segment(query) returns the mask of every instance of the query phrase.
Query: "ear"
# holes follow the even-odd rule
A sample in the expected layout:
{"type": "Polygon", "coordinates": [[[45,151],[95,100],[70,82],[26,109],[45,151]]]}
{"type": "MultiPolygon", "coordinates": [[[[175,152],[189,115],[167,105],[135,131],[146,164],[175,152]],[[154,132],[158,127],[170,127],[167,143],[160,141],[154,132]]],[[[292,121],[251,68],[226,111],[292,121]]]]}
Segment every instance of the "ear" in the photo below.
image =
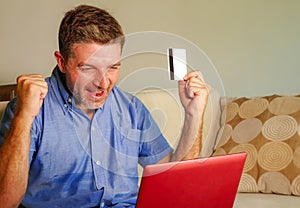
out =
{"type": "Polygon", "coordinates": [[[59,68],[62,73],[65,73],[65,64],[64,59],[59,51],[55,51],[54,55],[57,62],[57,64],[59,68]]]}

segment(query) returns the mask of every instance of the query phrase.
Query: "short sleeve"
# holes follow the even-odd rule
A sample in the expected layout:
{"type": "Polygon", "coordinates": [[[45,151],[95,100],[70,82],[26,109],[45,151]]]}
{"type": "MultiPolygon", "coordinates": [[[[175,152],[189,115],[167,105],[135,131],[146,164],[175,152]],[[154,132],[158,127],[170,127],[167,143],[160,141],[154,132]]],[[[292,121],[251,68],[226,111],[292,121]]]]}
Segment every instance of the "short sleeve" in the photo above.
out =
{"type": "Polygon", "coordinates": [[[6,135],[12,120],[14,115],[14,111],[16,103],[16,101],[14,100],[8,103],[3,114],[3,116],[1,120],[0,129],[0,146],[2,146],[4,142],[5,138],[6,135]]]}
{"type": "MultiPolygon", "coordinates": [[[[16,98],[8,103],[3,115],[0,126],[0,146],[2,146],[5,140],[6,135],[9,129],[9,128],[14,116],[14,112],[16,105],[16,98]]],[[[29,157],[29,164],[30,164],[34,153],[36,150],[35,139],[36,141],[33,131],[31,131],[31,139],[29,157]]]]}
{"type": "Polygon", "coordinates": [[[168,155],[173,152],[173,150],[163,135],[159,128],[157,124],[146,107],[141,103],[141,105],[139,109],[140,115],[140,127],[139,127],[141,131],[140,138],[140,147],[139,162],[143,167],[150,164],[154,164],[158,162],[168,155]]]}

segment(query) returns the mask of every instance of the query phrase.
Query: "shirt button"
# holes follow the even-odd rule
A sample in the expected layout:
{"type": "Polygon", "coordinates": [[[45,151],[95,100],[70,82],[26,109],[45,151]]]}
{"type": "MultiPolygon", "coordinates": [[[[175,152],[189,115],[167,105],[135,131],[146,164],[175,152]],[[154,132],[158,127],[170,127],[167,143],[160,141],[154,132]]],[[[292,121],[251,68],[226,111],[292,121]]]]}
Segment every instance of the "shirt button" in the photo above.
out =
{"type": "Polygon", "coordinates": [[[95,127],[93,125],[91,128],[92,131],[95,131],[95,127]]]}
{"type": "Polygon", "coordinates": [[[64,107],[67,108],[67,104],[64,104],[64,107]]]}
{"type": "Polygon", "coordinates": [[[105,206],[105,203],[103,201],[100,206],[103,207],[105,206]]]}
{"type": "Polygon", "coordinates": [[[96,163],[99,167],[101,164],[101,163],[98,159],[98,161],[96,161],[96,163]]]}
{"type": "Polygon", "coordinates": [[[68,102],[71,103],[72,102],[71,98],[68,98],[68,102]]]}

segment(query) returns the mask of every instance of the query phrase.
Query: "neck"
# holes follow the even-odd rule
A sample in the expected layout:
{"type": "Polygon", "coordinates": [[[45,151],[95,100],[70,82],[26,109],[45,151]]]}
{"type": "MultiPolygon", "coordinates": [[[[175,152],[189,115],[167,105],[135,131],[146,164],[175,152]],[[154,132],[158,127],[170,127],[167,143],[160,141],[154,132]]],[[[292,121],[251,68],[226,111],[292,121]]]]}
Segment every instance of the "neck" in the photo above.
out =
{"type": "Polygon", "coordinates": [[[83,112],[91,119],[89,120],[92,120],[96,112],[96,110],[88,110],[86,111],[83,112]]]}

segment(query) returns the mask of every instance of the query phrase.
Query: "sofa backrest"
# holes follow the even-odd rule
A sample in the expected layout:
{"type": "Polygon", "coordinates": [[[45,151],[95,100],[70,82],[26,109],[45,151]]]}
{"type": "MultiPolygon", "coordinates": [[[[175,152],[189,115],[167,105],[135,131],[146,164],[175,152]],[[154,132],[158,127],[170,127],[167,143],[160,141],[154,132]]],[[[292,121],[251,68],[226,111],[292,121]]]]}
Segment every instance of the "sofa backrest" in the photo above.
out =
{"type": "MultiPolygon", "coordinates": [[[[147,107],[158,124],[162,132],[171,145],[171,146],[176,147],[179,139],[183,124],[184,118],[184,113],[182,105],[181,105],[177,89],[170,89],[166,90],[160,89],[154,89],[148,90],[141,91],[135,94],[147,107]]],[[[220,117],[221,113],[220,106],[220,95],[216,91],[212,91],[209,97],[207,106],[205,111],[204,118],[202,137],[202,146],[201,157],[207,157],[212,154],[214,145],[216,140],[217,134],[220,128],[220,117]]]]}

